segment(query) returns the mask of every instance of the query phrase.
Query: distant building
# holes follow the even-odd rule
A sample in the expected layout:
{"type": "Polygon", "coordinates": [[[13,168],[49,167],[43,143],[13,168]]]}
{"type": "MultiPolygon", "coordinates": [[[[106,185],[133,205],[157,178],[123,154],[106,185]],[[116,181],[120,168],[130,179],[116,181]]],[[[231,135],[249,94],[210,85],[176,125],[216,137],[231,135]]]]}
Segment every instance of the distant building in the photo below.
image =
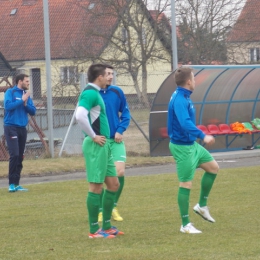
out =
{"type": "Polygon", "coordinates": [[[243,9],[236,22],[234,26],[231,30],[227,38],[228,52],[228,63],[233,64],[253,64],[260,63],[260,17],[259,13],[260,7],[260,0],[247,0],[243,9]]]}
{"type": "MultiPolygon", "coordinates": [[[[105,1],[81,0],[83,1],[73,0],[68,1],[60,0],[50,0],[49,5],[51,64],[53,95],[66,97],[77,96],[79,92],[79,75],[81,71],[85,72],[91,63],[95,62],[100,57],[108,61],[112,58],[110,54],[111,48],[111,39],[116,36],[121,40],[123,44],[127,44],[128,35],[123,25],[119,14],[115,15],[112,11],[103,15],[104,10],[109,10],[109,5],[104,6],[105,1]]],[[[11,1],[0,1],[0,50],[9,64],[19,72],[29,73],[32,95],[34,99],[42,99],[46,94],[45,44],[44,37],[43,0],[13,0],[11,1]]],[[[148,93],[155,93],[165,78],[171,72],[171,50],[157,30],[158,39],[156,45],[160,46],[161,52],[157,54],[160,58],[148,64],[148,93]],[[152,89],[153,82],[156,82],[156,88],[152,89]],[[156,75],[152,74],[156,71],[156,75]]],[[[143,41],[150,41],[146,36],[146,30],[153,30],[152,16],[140,0],[133,0],[136,5],[143,5],[140,9],[147,16],[143,24],[147,27],[142,31],[143,41]]],[[[126,74],[117,78],[117,84],[122,85],[126,94],[136,94],[134,87],[134,83],[131,79],[130,74],[126,74]]],[[[130,1],[122,1],[122,11],[130,1]]],[[[123,54],[118,51],[118,58],[122,57],[122,63],[125,58],[123,54]]],[[[142,74],[141,69],[138,78],[142,74]]],[[[130,8],[134,8],[133,4],[130,8]]]]}

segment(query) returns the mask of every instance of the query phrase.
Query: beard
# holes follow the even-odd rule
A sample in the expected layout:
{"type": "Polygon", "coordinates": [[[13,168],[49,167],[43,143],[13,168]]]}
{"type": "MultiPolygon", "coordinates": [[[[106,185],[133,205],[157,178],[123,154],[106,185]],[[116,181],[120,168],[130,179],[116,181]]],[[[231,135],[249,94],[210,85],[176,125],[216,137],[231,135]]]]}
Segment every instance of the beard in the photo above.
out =
{"type": "Polygon", "coordinates": [[[21,86],[23,90],[28,90],[28,86],[24,85],[26,84],[21,84],[23,85],[21,86]]]}

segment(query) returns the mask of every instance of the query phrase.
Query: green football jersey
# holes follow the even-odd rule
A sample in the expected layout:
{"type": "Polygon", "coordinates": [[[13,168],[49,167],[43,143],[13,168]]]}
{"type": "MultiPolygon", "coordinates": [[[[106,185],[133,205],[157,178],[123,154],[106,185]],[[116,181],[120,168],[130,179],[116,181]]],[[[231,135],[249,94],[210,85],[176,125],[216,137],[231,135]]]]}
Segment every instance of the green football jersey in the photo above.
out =
{"type": "Polygon", "coordinates": [[[100,135],[104,136],[107,138],[111,137],[110,136],[110,132],[109,125],[106,113],[105,106],[104,102],[98,90],[93,86],[88,84],[84,90],[79,97],[79,106],[81,106],[88,110],[89,112],[88,116],[90,124],[91,124],[92,128],[96,134],[96,135],[100,135]]]}

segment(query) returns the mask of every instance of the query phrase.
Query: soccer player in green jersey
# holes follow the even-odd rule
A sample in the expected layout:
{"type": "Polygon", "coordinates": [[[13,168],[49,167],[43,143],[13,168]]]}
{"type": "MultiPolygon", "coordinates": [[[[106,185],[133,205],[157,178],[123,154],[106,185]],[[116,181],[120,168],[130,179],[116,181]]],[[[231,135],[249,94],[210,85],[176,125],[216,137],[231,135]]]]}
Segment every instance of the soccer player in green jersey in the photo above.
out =
{"type": "Polygon", "coordinates": [[[111,216],[117,191],[119,187],[119,183],[112,155],[110,149],[110,143],[105,140],[110,137],[110,132],[104,102],[99,92],[101,88],[106,88],[107,80],[106,70],[107,66],[103,64],[92,64],[88,70],[88,78],[89,82],[79,98],[78,107],[76,113],[76,118],[79,125],[86,135],[82,147],[84,157],[86,165],[87,179],[89,183],[89,190],[86,202],[88,212],[90,232],[89,234],[89,238],[113,238],[117,235],[123,235],[124,233],[113,226],[111,226],[111,216]],[[103,196],[103,203],[102,207],[103,211],[103,217],[102,228],[100,228],[98,222],[99,206],[103,183],[107,184],[103,196]]]}

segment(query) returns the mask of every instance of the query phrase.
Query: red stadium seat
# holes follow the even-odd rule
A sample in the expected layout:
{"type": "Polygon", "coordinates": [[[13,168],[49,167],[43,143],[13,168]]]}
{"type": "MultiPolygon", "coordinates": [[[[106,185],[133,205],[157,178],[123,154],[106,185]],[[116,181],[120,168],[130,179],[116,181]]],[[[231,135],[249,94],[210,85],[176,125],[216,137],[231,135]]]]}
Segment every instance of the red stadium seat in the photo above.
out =
{"type": "Polygon", "coordinates": [[[219,124],[218,126],[220,131],[225,134],[237,134],[238,132],[231,130],[228,124],[219,124]]]}
{"type": "Polygon", "coordinates": [[[204,134],[209,135],[210,134],[206,126],[204,125],[197,125],[197,128],[204,132],[204,134]]]}
{"type": "Polygon", "coordinates": [[[224,134],[226,133],[222,133],[219,129],[218,126],[213,124],[209,124],[207,127],[208,129],[210,134],[213,135],[219,135],[224,134]]]}
{"type": "Polygon", "coordinates": [[[260,130],[256,128],[253,126],[254,131],[253,129],[252,133],[259,133],[260,131],[260,130]]]}
{"type": "Polygon", "coordinates": [[[163,128],[159,128],[160,136],[163,138],[168,138],[169,137],[168,134],[167,127],[161,127],[163,128]]]}

